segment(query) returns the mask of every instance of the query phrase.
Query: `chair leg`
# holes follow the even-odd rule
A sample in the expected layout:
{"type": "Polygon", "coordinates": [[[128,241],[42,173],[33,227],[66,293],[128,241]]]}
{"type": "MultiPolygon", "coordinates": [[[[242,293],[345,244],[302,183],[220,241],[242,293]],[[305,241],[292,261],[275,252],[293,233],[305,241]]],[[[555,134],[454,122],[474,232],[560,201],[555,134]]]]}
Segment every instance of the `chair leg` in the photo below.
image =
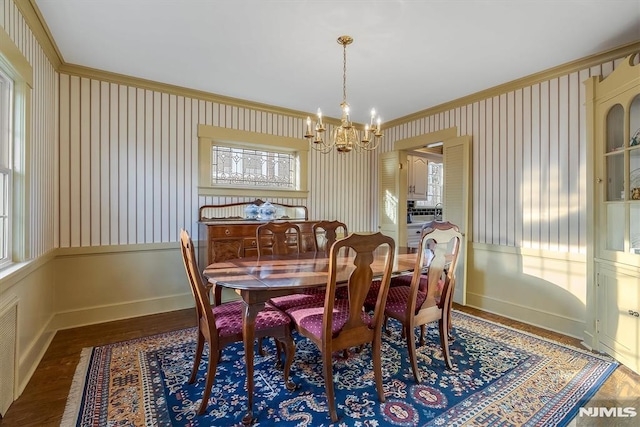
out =
{"type": "Polygon", "coordinates": [[[420,335],[419,346],[421,347],[425,345],[425,335],[426,327],[423,323],[423,325],[420,325],[420,335]]]}
{"type": "Polygon", "coordinates": [[[446,365],[449,369],[453,369],[452,363],[449,350],[449,340],[448,338],[449,334],[448,319],[445,315],[445,317],[439,321],[439,331],[441,344],[443,355],[446,365]]]}
{"type": "Polygon", "coordinates": [[[386,334],[387,332],[387,335],[390,335],[390,333],[387,328],[388,320],[388,316],[385,315],[384,317],[383,324],[383,329],[386,334]]]}
{"type": "Polygon", "coordinates": [[[205,387],[203,391],[202,400],[200,407],[198,411],[198,415],[204,414],[208,405],[208,401],[213,383],[215,378],[218,360],[219,351],[214,351],[216,350],[210,348],[209,354],[208,365],[206,376],[205,387]]]}
{"type": "Polygon", "coordinates": [[[417,361],[415,341],[415,337],[413,331],[413,325],[405,325],[405,328],[402,330],[405,331],[406,335],[409,357],[415,381],[420,384],[421,378],[420,374],[418,370],[417,361]]]}
{"type": "Polygon", "coordinates": [[[258,340],[258,354],[261,356],[265,356],[265,353],[263,347],[263,337],[260,337],[258,340]]]}
{"type": "Polygon", "coordinates": [[[204,345],[204,337],[200,331],[198,331],[198,337],[196,351],[194,358],[194,362],[193,366],[192,373],[188,382],[190,384],[194,383],[196,379],[200,362],[202,356],[204,345]]]}
{"type": "Polygon", "coordinates": [[[294,391],[297,387],[295,383],[289,379],[290,370],[295,354],[295,344],[292,338],[290,332],[283,337],[277,340],[276,340],[278,348],[283,348],[285,355],[285,362],[283,372],[284,379],[286,387],[288,391],[294,391]]]}
{"type": "Polygon", "coordinates": [[[332,422],[337,422],[338,418],[335,405],[335,398],[333,380],[333,375],[332,354],[327,351],[323,351],[323,366],[325,385],[328,406],[332,422]]]}
{"type": "Polygon", "coordinates": [[[374,369],[374,374],[379,401],[384,404],[385,398],[382,380],[382,372],[381,349],[381,335],[376,334],[372,343],[372,354],[374,369]]]}
{"type": "MultiPolygon", "coordinates": [[[[282,351],[282,347],[283,343],[278,339],[274,338],[274,340],[276,348],[276,358],[277,356],[276,366],[278,369],[282,368],[282,363],[281,359],[282,351]]],[[[286,356],[286,348],[285,350],[285,358],[286,356]]]]}

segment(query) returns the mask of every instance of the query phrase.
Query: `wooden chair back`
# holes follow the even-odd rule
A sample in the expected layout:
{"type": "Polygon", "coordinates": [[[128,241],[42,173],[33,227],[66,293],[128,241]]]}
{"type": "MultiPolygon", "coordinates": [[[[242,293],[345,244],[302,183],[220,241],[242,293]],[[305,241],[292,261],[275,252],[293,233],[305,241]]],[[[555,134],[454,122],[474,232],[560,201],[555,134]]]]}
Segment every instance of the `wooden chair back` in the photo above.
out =
{"type": "Polygon", "coordinates": [[[331,247],[337,239],[337,230],[342,229],[343,237],[348,236],[348,230],[346,224],[336,220],[330,221],[323,220],[316,223],[312,226],[312,233],[314,238],[315,252],[323,252],[328,255],[331,247]]]}
{"type": "Polygon", "coordinates": [[[182,229],[180,233],[181,248],[183,260],[193,295],[195,299],[196,310],[198,317],[198,325],[200,330],[205,336],[210,338],[210,344],[213,349],[218,348],[218,337],[215,320],[215,315],[211,307],[210,295],[199,269],[197,263],[193,241],[186,230],[182,229]]]}
{"type": "Polygon", "coordinates": [[[395,243],[393,239],[378,232],[370,235],[352,234],[345,238],[337,240],[331,247],[329,256],[330,260],[324,308],[323,327],[324,338],[326,343],[323,351],[327,351],[351,347],[373,341],[379,337],[384,316],[383,312],[388,291],[395,257],[395,243]],[[338,258],[345,256],[342,252],[347,250],[354,254],[353,263],[354,268],[348,279],[346,296],[349,304],[349,319],[337,335],[332,334],[334,306],[337,286],[336,279],[338,264],[338,258]],[[373,312],[373,320],[370,327],[363,321],[364,303],[373,279],[373,275],[371,265],[374,260],[374,252],[381,250],[385,245],[388,252],[385,264],[376,306],[373,312]]]}
{"type": "Polygon", "coordinates": [[[434,306],[441,310],[445,308],[445,302],[449,311],[451,304],[451,299],[455,284],[455,272],[462,236],[457,226],[449,222],[432,221],[423,227],[418,249],[418,255],[411,284],[411,294],[414,305],[408,304],[409,313],[428,309],[434,306]],[[419,290],[428,293],[421,307],[415,307],[416,296],[419,290]]]}
{"type": "MultiPolygon", "coordinates": [[[[209,349],[207,369],[202,399],[197,414],[201,415],[206,412],[210,395],[222,349],[226,344],[244,340],[242,312],[245,308],[242,301],[232,301],[219,306],[212,307],[206,283],[198,267],[193,243],[188,233],[183,228],[180,232],[181,249],[183,260],[196,305],[196,312],[198,316],[198,336],[192,371],[188,384],[193,384],[196,380],[205,343],[209,342],[209,349]],[[216,319],[221,323],[216,325],[216,319]]],[[[293,359],[295,348],[290,331],[290,319],[286,314],[272,307],[267,306],[258,313],[255,318],[255,337],[273,336],[279,343],[277,359],[280,363],[280,349],[283,348],[285,352],[284,376],[286,387],[291,390],[296,387],[289,380],[289,371],[293,359]]],[[[252,397],[254,383],[250,383],[248,392],[252,397]]],[[[253,409],[250,396],[249,405],[249,415],[253,409]]]]}
{"type": "Polygon", "coordinates": [[[385,319],[391,317],[401,322],[403,326],[403,336],[406,337],[410,362],[415,380],[419,383],[421,379],[417,361],[414,327],[421,326],[419,345],[423,346],[427,324],[438,320],[440,340],[444,362],[449,369],[453,369],[449,348],[451,320],[452,296],[455,284],[455,270],[462,237],[457,226],[449,222],[433,221],[423,227],[418,248],[418,254],[409,286],[405,285],[395,286],[390,290],[385,309],[385,319]]]}
{"type": "Polygon", "coordinates": [[[301,234],[299,226],[291,222],[286,221],[282,222],[268,222],[256,228],[256,238],[258,255],[283,255],[300,253],[301,249],[301,234]]]}

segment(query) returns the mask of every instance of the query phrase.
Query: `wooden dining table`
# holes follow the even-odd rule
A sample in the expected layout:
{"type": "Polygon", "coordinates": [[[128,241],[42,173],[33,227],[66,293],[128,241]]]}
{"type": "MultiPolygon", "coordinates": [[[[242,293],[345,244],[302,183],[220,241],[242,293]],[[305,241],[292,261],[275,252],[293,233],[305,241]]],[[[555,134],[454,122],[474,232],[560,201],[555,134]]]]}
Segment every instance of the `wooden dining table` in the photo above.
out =
{"type": "MultiPolygon", "coordinates": [[[[311,287],[322,287],[326,286],[328,276],[329,260],[324,253],[309,252],[294,255],[266,256],[233,259],[208,265],[204,271],[204,275],[212,287],[232,289],[241,297],[245,305],[243,313],[243,339],[246,363],[246,387],[248,395],[248,404],[247,413],[243,419],[243,424],[250,424],[253,420],[254,356],[255,322],[256,316],[268,300],[274,297],[296,293],[311,287]]],[[[400,248],[396,253],[393,272],[399,274],[412,271],[415,263],[416,254],[400,248]]],[[[338,257],[337,283],[346,283],[353,269],[353,256],[338,257]]],[[[372,267],[374,277],[382,277],[387,253],[382,251],[376,254],[372,267]]],[[[296,385],[288,384],[286,388],[293,389],[296,385]]],[[[218,302],[220,293],[216,292],[218,302]]]]}

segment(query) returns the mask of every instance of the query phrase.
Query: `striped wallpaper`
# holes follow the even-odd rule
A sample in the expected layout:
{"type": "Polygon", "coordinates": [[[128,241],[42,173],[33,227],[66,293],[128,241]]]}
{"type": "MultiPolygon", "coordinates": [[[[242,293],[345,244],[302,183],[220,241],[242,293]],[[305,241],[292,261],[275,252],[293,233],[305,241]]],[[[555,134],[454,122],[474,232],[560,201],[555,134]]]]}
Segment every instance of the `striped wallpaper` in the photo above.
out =
{"type": "Polygon", "coordinates": [[[563,252],[586,253],[586,217],[588,208],[586,202],[586,125],[585,90],[582,82],[594,75],[607,76],[622,59],[616,60],[466,105],[398,125],[386,131],[385,150],[391,150],[395,141],[456,126],[460,135],[471,135],[473,148],[472,180],[473,184],[472,241],[486,244],[549,250],[563,252]]]}
{"type": "MultiPolygon", "coordinates": [[[[197,124],[205,124],[299,138],[303,143],[303,118],[245,108],[61,73],[59,78],[60,204],[60,247],[76,247],[177,241],[177,229],[184,226],[195,230],[199,205],[253,200],[253,197],[200,197],[197,193],[197,124]]],[[[586,177],[584,80],[593,75],[606,75],[613,70],[616,62],[608,62],[599,66],[566,75],[386,129],[382,151],[390,150],[395,141],[455,126],[460,135],[471,134],[473,141],[473,241],[488,244],[584,253],[586,249],[586,177]]],[[[307,205],[312,218],[342,219],[354,231],[377,230],[377,157],[376,153],[322,154],[310,151],[309,195],[306,199],[278,198],[275,202],[307,205]]]]}
{"type": "Polygon", "coordinates": [[[31,93],[31,114],[30,145],[27,149],[28,154],[26,175],[28,184],[26,201],[28,217],[25,223],[27,229],[26,258],[35,258],[57,247],[56,235],[57,229],[57,191],[56,187],[57,173],[56,124],[57,74],[29,27],[12,0],[0,0],[0,24],[11,38],[33,68],[33,87],[31,93]]]}
{"type": "MultiPolygon", "coordinates": [[[[303,118],[259,111],[73,75],[59,74],[60,215],[59,219],[60,247],[76,247],[166,242],[177,241],[179,228],[197,229],[198,209],[201,205],[253,200],[257,198],[268,199],[256,191],[255,197],[199,197],[197,190],[198,123],[289,137],[300,138],[300,144],[308,144],[303,138],[303,118]]],[[[334,153],[323,155],[312,151],[308,175],[310,191],[307,199],[289,198],[271,199],[279,203],[308,205],[311,219],[323,218],[343,220],[353,231],[367,231],[372,228],[371,201],[372,180],[369,166],[376,160],[372,153],[341,155],[334,153]]]]}
{"type": "MultiPolygon", "coordinates": [[[[30,245],[32,257],[55,247],[80,247],[168,242],[175,242],[180,226],[195,230],[199,205],[265,199],[257,190],[255,197],[199,197],[197,190],[197,124],[205,124],[297,138],[303,143],[303,117],[236,106],[179,94],[179,89],[150,89],[69,73],[56,73],[11,0],[4,0],[0,21],[34,67],[35,79],[33,94],[30,207],[30,245]]],[[[586,130],[583,81],[592,75],[608,75],[617,64],[617,60],[406,122],[386,130],[381,152],[391,150],[395,141],[455,126],[460,134],[471,134],[473,147],[473,241],[487,244],[586,253],[586,130]]],[[[307,204],[311,219],[340,219],[354,231],[377,230],[377,153],[323,154],[310,151],[308,178],[310,191],[307,198],[278,198],[273,201],[290,204],[307,204]]]]}

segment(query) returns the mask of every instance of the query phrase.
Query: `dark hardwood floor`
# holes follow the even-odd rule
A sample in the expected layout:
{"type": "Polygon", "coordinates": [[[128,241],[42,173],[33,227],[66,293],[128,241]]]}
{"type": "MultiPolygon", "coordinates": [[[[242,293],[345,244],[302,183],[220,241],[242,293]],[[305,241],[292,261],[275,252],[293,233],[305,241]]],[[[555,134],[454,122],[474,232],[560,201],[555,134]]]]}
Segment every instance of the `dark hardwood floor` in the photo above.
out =
{"type": "MultiPolygon", "coordinates": [[[[2,427],[59,426],[64,410],[69,390],[82,348],[102,345],[184,328],[195,325],[195,315],[193,309],[177,311],[60,331],[56,335],[26,388],[18,400],[13,403],[0,423],[2,427]]],[[[624,399],[640,400],[640,376],[623,366],[619,366],[594,397],[598,401],[612,401],[624,399]]],[[[490,320],[570,345],[580,347],[579,340],[468,307],[456,306],[456,309],[490,320]]]]}

